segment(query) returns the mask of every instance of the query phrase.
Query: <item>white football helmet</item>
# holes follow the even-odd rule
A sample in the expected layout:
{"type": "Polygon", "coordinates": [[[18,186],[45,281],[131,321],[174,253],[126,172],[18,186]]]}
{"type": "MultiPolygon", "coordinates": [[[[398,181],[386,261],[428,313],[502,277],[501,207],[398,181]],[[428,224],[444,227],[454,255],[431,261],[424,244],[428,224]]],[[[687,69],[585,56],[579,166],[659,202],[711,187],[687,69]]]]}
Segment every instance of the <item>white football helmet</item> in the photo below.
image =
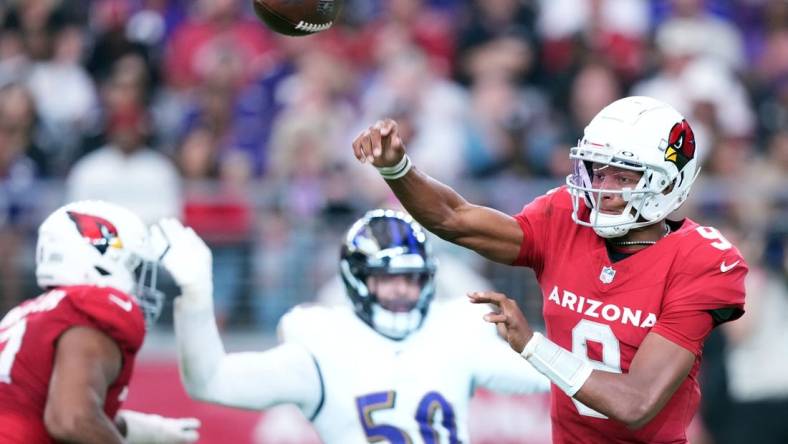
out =
{"type": "Polygon", "coordinates": [[[634,96],[618,100],[608,105],[595,116],[585,129],[583,138],[570,151],[573,173],[567,176],[566,182],[573,201],[572,219],[580,225],[592,227],[597,234],[606,238],[620,237],[628,233],[630,229],[646,226],[658,222],[675,210],[684,202],[699,171],[697,161],[694,133],[682,115],[669,105],[650,97],[634,96]],[[632,188],[626,187],[618,191],[592,187],[592,165],[607,165],[643,173],[640,181],[632,188]],[[620,214],[607,214],[599,211],[602,194],[621,194],[627,205],[620,214]],[[581,220],[579,213],[581,198],[591,210],[589,220],[581,220]]]}
{"type": "Polygon", "coordinates": [[[36,277],[38,285],[45,289],[59,286],[82,285],[92,285],[115,288],[135,297],[142,308],[148,327],[158,318],[163,302],[163,294],[156,289],[157,259],[150,244],[147,227],[136,215],[120,206],[100,201],[79,201],[61,207],[48,216],[39,228],[36,252],[36,277]]]}

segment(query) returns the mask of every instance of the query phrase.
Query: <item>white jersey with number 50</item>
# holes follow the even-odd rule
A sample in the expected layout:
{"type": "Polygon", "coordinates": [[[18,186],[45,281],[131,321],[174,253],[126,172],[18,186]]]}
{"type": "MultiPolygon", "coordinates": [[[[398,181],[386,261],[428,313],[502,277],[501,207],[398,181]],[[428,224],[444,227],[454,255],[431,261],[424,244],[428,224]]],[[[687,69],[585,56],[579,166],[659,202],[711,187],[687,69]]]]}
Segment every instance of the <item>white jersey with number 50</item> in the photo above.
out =
{"type": "Polygon", "coordinates": [[[493,327],[481,319],[481,312],[464,301],[433,302],[422,328],[402,341],[390,340],[377,333],[346,307],[299,306],[284,316],[280,323],[280,334],[284,343],[300,344],[313,355],[321,380],[321,401],[316,409],[302,412],[313,422],[324,443],[350,444],[382,441],[394,444],[417,443],[449,443],[468,442],[467,417],[469,400],[477,386],[505,393],[530,393],[548,390],[549,382],[498,337],[493,327]]]}

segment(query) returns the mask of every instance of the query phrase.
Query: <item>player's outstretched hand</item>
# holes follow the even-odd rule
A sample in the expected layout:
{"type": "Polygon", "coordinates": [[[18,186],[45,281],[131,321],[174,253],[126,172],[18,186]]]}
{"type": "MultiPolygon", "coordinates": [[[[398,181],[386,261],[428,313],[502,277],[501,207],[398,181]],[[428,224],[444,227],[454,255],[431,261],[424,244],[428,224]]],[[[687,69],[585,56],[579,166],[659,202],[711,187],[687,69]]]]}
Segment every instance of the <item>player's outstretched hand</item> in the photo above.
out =
{"type": "Polygon", "coordinates": [[[484,320],[488,322],[496,324],[499,332],[509,344],[511,348],[518,353],[522,353],[527,343],[533,335],[533,331],[530,327],[522,312],[514,300],[501,293],[487,291],[485,292],[473,292],[468,294],[470,301],[475,304],[490,304],[494,310],[484,315],[484,320]]]}
{"type": "Polygon", "coordinates": [[[169,418],[154,414],[148,414],[130,410],[120,410],[117,415],[116,422],[118,418],[125,423],[126,435],[126,442],[133,444],[186,444],[196,442],[199,438],[198,430],[201,424],[197,418],[169,418]]]}
{"type": "Polygon", "coordinates": [[[398,164],[405,154],[405,149],[404,144],[399,136],[397,123],[393,119],[378,120],[376,123],[360,133],[354,140],[352,144],[355,157],[362,163],[367,162],[378,168],[385,167],[391,167],[398,164]]]}
{"type": "Polygon", "coordinates": [[[212,252],[205,243],[191,228],[183,226],[180,221],[170,218],[164,218],[151,228],[152,236],[156,238],[163,238],[167,245],[161,260],[162,264],[170,273],[186,299],[200,300],[204,302],[212,297],[212,252]]]}

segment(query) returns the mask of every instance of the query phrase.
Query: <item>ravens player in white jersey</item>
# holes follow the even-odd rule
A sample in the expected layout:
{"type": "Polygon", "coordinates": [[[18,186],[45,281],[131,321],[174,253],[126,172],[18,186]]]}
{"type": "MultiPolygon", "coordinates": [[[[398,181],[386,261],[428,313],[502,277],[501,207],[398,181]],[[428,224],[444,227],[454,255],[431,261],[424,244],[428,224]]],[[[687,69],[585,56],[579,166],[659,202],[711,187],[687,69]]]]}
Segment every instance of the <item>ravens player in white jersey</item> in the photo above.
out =
{"type": "Polygon", "coordinates": [[[476,311],[463,302],[433,302],[435,263],[425,231],[406,214],[389,210],[373,210],[353,224],[345,236],[341,250],[340,271],[352,304],[344,307],[297,306],[279,321],[281,344],[263,352],[225,353],[213,316],[210,251],[192,231],[175,221],[165,221],[158,226],[171,245],[163,260],[183,292],[175,303],[175,327],[182,380],[189,394],[196,399],[240,408],[263,409],[285,403],[295,404],[314,425],[324,443],[354,444],[383,440],[392,443],[455,443],[468,441],[467,418],[469,401],[477,386],[504,393],[531,393],[548,390],[548,381],[510,350],[491,325],[481,322],[476,311]]]}

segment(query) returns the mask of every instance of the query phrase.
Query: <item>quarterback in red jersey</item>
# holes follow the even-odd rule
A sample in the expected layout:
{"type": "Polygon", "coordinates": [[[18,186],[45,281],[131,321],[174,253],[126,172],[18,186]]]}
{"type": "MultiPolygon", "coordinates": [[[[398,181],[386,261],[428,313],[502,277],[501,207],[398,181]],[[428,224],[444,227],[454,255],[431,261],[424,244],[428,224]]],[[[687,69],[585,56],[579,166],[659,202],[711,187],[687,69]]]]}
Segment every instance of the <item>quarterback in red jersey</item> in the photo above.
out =
{"type": "Polygon", "coordinates": [[[155,288],[156,263],[148,237],[148,230],[139,218],[123,208],[103,202],[77,202],[60,208],[51,214],[39,228],[36,256],[36,278],[45,293],[10,310],[0,322],[0,442],[34,444],[61,441],[88,443],[171,443],[196,441],[198,423],[194,418],[174,419],[119,409],[125,397],[136,354],[143,342],[146,325],[155,321],[161,308],[162,296],[155,288]]]}
{"type": "Polygon", "coordinates": [[[697,410],[700,395],[697,377],[704,340],[715,326],[742,316],[744,305],[744,280],[748,267],[737,249],[715,228],[701,226],[689,219],[670,221],[665,218],[685,201],[698,172],[694,135],[688,122],[669,105],[647,97],[629,97],[609,104],[587,125],[583,137],[570,153],[573,169],[565,185],[537,199],[513,216],[466,202],[457,192],[413,168],[392,120],[380,121],[358,136],[352,145],[357,159],[375,165],[406,209],[425,227],[447,240],[471,249],[495,261],[534,269],[543,294],[546,336],[532,330],[514,301],[496,292],[470,293],[471,302],[492,304],[496,309],[484,318],[499,325],[510,346],[553,382],[551,409],[554,443],[686,443],[686,429],[697,410]]]}

